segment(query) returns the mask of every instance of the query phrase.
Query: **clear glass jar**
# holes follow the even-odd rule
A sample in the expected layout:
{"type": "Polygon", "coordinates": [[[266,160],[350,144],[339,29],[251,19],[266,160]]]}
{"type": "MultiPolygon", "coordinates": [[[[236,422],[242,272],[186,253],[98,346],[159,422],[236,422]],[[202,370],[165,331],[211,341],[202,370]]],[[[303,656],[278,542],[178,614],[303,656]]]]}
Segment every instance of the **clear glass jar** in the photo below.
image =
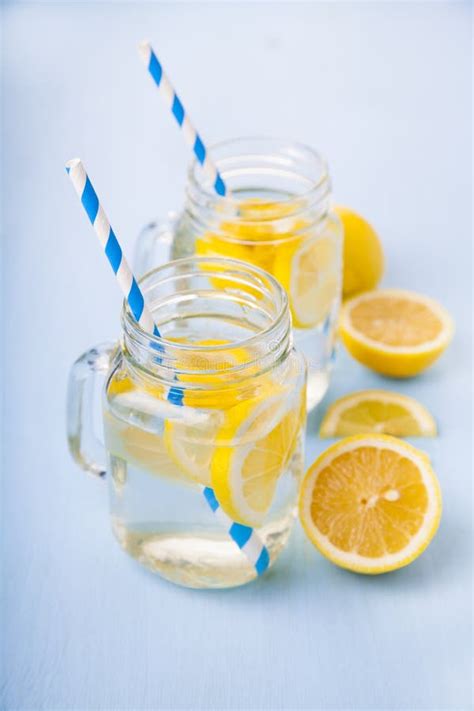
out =
{"type": "Polygon", "coordinates": [[[330,208],[331,192],[329,175],[325,161],[310,148],[300,144],[265,138],[243,138],[211,146],[212,156],[227,186],[228,197],[217,196],[198,163],[194,162],[189,170],[184,209],[178,216],[149,224],[139,236],[136,253],[136,267],[140,274],[167,260],[191,255],[232,257],[254,264],[276,277],[287,291],[292,316],[295,342],[308,361],[308,410],[312,409],[323,397],[327,389],[335,352],[336,332],[342,285],[342,225],[330,208]]]}
{"type": "Polygon", "coordinates": [[[254,538],[265,547],[272,565],[288,540],[295,518],[299,481],[303,468],[306,368],[304,359],[293,347],[287,295],[275,279],[256,267],[230,259],[190,258],[172,262],[149,273],[139,282],[162,337],[158,338],[142,331],[124,305],[120,346],[100,346],[83,355],[72,368],[68,399],[68,430],[71,454],[82,467],[97,474],[108,473],[112,529],[122,548],[139,562],[173,582],[192,587],[230,587],[251,581],[261,570],[251,547],[254,538]],[[106,376],[102,400],[105,452],[101,452],[91,424],[95,373],[106,376]]]}

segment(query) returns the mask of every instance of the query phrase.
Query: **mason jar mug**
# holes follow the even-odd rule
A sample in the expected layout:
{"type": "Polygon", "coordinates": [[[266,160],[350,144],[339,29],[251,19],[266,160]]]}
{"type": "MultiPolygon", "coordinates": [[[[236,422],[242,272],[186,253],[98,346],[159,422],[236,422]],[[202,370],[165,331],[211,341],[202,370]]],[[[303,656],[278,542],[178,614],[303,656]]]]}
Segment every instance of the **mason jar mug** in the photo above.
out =
{"type": "Polygon", "coordinates": [[[342,225],[331,209],[330,179],[325,161],[313,150],[303,145],[274,139],[248,138],[225,142],[211,147],[211,153],[227,188],[226,197],[217,195],[199,164],[195,161],[189,170],[184,209],[181,213],[165,221],[158,221],[147,226],[139,236],[136,252],[136,267],[141,274],[166,260],[190,255],[231,257],[254,264],[272,274],[287,291],[292,318],[295,343],[304,354],[308,364],[308,409],[312,409],[323,397],[327,389],[335,351],[336,327],[340,302],[342,277],[342,225]]]}
{"type": "Polygon", "coordinates": [[[247,583],[274,563],[287,541],[295,519],[298,488],[303,466],[303,441],[306,415],[305,406],[306,366],[304,358],[293,347],[288,297],[277,281],[259,268],[232,259],[193,257],[175,261],[151,271],[139,281],[161,337],[142,331],[125,304],[122,313],[122,334],[119,345],[101,345],[84,354],[71,369],[68,397],[68,436],[71,453],[81,467],[99,475],[107,474],[110,496],[110,511],[113,534],[124,550],[139,562],[173,582],[192,587],[229,587],[247,583]],[[105,446],[100,445],[93,433],[92,420],[96,375],[103,376],[102,414],[105,446]]]}

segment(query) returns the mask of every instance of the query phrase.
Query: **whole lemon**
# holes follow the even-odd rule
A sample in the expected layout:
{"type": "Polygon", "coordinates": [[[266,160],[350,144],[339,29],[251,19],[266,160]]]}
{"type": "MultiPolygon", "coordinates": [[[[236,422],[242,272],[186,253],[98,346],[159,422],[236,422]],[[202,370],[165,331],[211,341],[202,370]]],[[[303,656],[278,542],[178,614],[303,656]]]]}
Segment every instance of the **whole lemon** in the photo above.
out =
{"type": "Polygon", "coordinates": [[[344,231],[344,240],[343,295],[344,299],[360,292],[374,289],[381,279],[384,268],[384,257],[381,243],[377,234],[370,224],[362,217],[355,212],[345,207],[338,206],[334,208],[343,223],[344,231]]]}

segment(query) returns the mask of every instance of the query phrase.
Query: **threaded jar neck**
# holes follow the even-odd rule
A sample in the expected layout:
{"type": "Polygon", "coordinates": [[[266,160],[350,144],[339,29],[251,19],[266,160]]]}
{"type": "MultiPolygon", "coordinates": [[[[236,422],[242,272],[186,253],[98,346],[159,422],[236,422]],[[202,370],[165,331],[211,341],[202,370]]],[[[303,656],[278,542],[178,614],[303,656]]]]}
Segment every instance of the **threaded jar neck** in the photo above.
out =
{"type": "Polygon", "coordinates": [[[326,162],[317,152],[302,144],[276,139],[255,137],[234,139],[211,146],[210,151],[229,193],[224,197],[217,195],[200,165],[195,160],[189,169],[186,193],[186,210],[195,230],[199,232],[210,230],[234,242],[245,242],[245,226],[259,225],[262,233],[261,241],[276,241],[287,239],[289,230],[295,231],[295,220],[301,220],[301,229],[307,229],[326,218],[329,210],[331,193],[330,179],[326,162]],[[234,230],[226,230],[225,225],[237,221],[244,227],[242,236],[236,235],[234,230]]]}
{"type": "Polygon", "coordinates": [[[176,378],[190,387],[202,387],[203,383],[222,387],[222,383],[236,382],[269,370],[286,357],[291,349],[291,324],[286,293],[275,279],[259,268],[236,260],[224,258],[192,257],[171,262],[148,273],[140,281],[140,285],[161,335],[157,337],[145,332],[133,318],[125,303],[122,314],[123,337],[122,342],[123,354],[130,367],[148,378],[171,382],[176,378]]]}

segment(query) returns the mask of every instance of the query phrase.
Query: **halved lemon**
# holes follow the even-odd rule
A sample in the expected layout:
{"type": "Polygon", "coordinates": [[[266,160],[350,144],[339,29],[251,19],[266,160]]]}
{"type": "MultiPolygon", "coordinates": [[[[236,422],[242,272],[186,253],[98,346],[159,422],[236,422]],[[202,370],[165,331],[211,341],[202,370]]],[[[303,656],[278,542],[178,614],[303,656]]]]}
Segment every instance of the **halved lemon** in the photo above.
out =
{"type": "Polygon", "coordinates": [[[341,337],[348,351],[361,363],[380,373],[395,377],[409,377],[420,373],[435,361],[445,349],[451,340],[453,332],[453,322],[446,310],[433,299],[410,291],[395,289],[385,289],[363,293],[347,301],[343,306],[340,324],[341,337]]]}
{"type": "Polygon", "coordinates": [[[299,509],[301,522],[309,538],[322,554],[337,565],[359,573],[374,574],[387,572],[407,565],[419,556],[431,541],[438,527],[441,514],[441,494],[438,482],[426,455],[402,440],[385,435],[368,434],[346,438],[328,448],[309,469],[304,478],[300,494],[299,509]]]}
{"type": "Polygon", "coordinates": [[[316,239],[306,240],[295,240],[281,247],[275,260],[274,275],[286,289],[289,295],[290,307],[294,326],[300,328],[314,327],[323,321],[328,314],[333,303],[340,295],[341,283],[341,267],[339,255],[339,246],[332,236],[323,236],[316,239]]]}
{"type": "Polygon", "coordinates": [[[366,390],[353,393],[338,399],[330,405],[321,423],[319,435],[323,438],[341,437],[369,432],[383,433],[399,437],[414,437],[418,436],[433,437],[437,434],[436,422],[428,410],[415,399],[401,394],[383,390],[366,390]]]}
{"type": "Polygon", "coordinates": [[[304,419],[301,415],[303,394],[297,401],[290,404],[280,395],[263,399],[259,402],[249,402],[240,404],[230,411],[228,420],[218,435],[219,442],[226,441],[230,444],[216,446],[211,462],[211,483],[218,501],[225,512],[235,521],[246,525],[257,526],[261,524],[272,503],[279,478],[285,471],[296,449],[299,435],[303,427],[304,419]]]}

